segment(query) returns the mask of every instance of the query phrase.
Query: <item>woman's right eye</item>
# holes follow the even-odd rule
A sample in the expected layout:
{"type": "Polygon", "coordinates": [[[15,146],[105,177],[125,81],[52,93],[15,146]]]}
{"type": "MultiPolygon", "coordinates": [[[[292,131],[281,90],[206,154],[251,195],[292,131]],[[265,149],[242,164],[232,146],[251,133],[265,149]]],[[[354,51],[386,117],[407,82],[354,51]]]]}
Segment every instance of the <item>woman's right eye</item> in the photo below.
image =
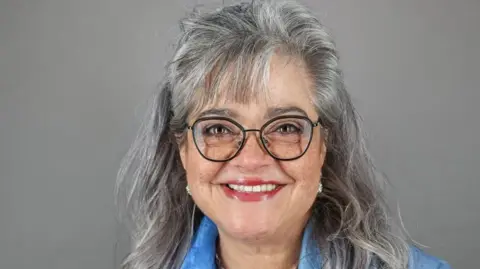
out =
{"type": "Polygon", "coordinates": [[[210,126],[206,128],[205,129],[204,134],[209,135],[219,135],[230,134],[231,132],[228,128],[222,125],[212,125],[214,126],[210,126]]]}

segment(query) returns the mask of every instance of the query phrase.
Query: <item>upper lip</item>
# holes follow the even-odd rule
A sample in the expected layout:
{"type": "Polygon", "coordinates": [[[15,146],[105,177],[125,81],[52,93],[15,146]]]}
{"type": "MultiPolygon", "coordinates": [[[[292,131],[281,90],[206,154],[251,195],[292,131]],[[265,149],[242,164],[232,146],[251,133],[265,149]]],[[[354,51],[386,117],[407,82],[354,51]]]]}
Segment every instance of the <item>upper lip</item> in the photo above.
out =
{"type": "Polygon", "coordinates": [[[242,177],[235,179],[231,179],[221,183],[226,184],[230,184],[248,186],[253,186],[267,184],[281,185],[285,184],[277,180],[269,180],[258,177],[242,177]]]}

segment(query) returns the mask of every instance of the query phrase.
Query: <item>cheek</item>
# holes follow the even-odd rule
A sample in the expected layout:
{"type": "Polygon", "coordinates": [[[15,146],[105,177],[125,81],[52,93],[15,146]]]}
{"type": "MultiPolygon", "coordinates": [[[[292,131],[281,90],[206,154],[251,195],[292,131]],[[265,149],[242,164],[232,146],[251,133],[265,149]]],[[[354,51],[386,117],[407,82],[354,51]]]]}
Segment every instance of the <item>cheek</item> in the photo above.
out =
{"type": "Polygon", "coordinates": [[[318,185],[321,175],[321,170],[323,165],[324,159],[323,149],[319,141],[312,141],[311,145],[305,154],[300,158],[296,160],[288,162],[282,162],[281,166],[285,173],[290,177],[296,181],[297,186],[303,186],[307,188],[318,185]]]}
{"type": "Polygon", "coordinates": [[[186,153],[186,163],[185,167],[187,178],[188,184],[194,186],[199,184],[210,183],[215,178],[222,166],[222,163],[212,162],[205,159],[200,155],[194,145],[190,144],[190,145],[186,153]]]}

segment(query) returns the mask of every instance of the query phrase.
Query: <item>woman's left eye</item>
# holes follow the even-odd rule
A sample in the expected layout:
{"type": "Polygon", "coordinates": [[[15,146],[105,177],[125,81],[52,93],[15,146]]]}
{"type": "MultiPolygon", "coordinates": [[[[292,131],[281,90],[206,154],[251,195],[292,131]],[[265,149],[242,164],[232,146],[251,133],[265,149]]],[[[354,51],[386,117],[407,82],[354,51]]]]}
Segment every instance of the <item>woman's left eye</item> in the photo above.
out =
{"type": "Polygon", "coordinates": [[[302,131],[297,126],[290,124],[286,124],[279,126],[276,130],[277,132],[282,133],[296,133],[302,131]]]}

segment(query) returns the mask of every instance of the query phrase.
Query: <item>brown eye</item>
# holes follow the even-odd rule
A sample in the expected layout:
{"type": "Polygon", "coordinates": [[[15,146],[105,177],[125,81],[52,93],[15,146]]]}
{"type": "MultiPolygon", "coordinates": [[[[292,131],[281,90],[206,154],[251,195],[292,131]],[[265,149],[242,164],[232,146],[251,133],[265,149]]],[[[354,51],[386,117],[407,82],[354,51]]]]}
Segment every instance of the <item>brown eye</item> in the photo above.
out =
{"type": "Polygon", "coordinates": [[[301,129],[296,126],[292,124],[284,124],[280,126],[279,126],[275,131],[279,133],[286,134],[296,133],[300,133],[301,131],[301,129]]]}
{"type": "Polygon", "coordinates": [[[214,125],[210,126],[209,126],[204,129],[203,134],[207,136],[211,136],[228,134],[232,133],[227,127],[219,124],[214,125]]]}

